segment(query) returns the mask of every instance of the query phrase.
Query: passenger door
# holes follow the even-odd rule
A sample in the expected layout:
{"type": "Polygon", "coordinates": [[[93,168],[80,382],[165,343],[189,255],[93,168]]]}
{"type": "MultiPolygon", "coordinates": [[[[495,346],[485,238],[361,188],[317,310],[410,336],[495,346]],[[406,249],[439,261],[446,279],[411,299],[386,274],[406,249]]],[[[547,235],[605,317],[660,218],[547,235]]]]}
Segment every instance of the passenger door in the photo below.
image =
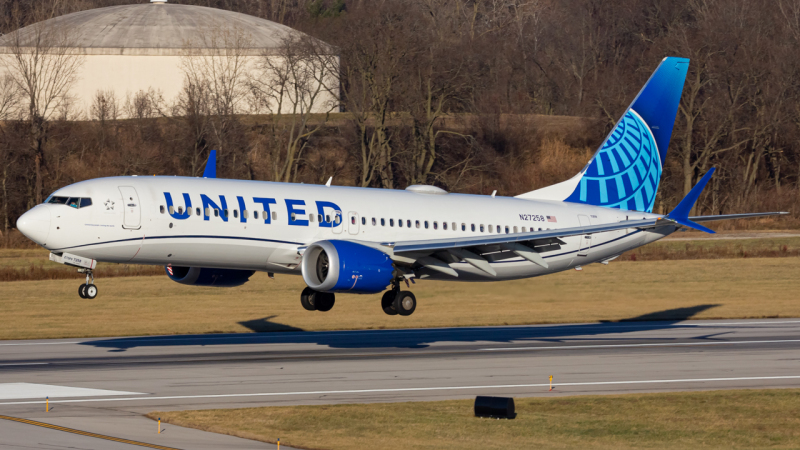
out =
{"type": "MultiPolygon", "coordinates": [[[[580,246],[578,256],[588,256],[591,246],[592,235],[581,235],[580,246]]],[[[587,227],[591,225],[591,221],[589,217],[585,215],[578,215],[580,226],[587,227]]]]}
{"type": "Polygon", "coordinates": [[[141,226],[141,208],[138,195],[135,189],[130,186],[120,186],[119,189],[122,195],[124,216],[123,221],[123,228],[130,229],[139,229],[141,226]]]}
{"type": "Polygon", "coordinates": [[[359,235],[359,217],[358,213],[352,211],[348,213],[348,230],[351,235],[359,235]]]}

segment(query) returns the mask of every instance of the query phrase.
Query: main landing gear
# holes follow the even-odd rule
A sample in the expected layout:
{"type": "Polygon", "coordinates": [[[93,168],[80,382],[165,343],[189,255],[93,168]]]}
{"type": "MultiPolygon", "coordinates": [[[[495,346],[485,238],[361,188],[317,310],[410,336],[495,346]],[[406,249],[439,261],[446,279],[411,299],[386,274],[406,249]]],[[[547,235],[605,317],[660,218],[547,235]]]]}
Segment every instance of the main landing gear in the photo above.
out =
{"type": "Polygon", "coordinates": [[[93,271],[90,269],[82,269],[78,271],[86,274],[86,280],[85,284],[80,284],[78,292],[80,297],[84,299],[93,299],[97,296],[98,292],[97,288],[94,284],[93,271]]]}
{"type": "Polygon", "coordinates": [[[401,291],[400,289],[399,280],[392,283],[392,289],[384,293],[381,300],[381,305],[384,312],[388,315],[394,315],[409,316],[416,310],[416,299],[413,293],[409,291],[401,291]]]}
{"type": "Polygon", "coordinates": [[[320,292],[314,290],[307,286],[301,293],[301,304],[306,310],[313,311],[315,310],[325,312],[331,310],[335,302],[335,294],[332,293],[320,292]]]}

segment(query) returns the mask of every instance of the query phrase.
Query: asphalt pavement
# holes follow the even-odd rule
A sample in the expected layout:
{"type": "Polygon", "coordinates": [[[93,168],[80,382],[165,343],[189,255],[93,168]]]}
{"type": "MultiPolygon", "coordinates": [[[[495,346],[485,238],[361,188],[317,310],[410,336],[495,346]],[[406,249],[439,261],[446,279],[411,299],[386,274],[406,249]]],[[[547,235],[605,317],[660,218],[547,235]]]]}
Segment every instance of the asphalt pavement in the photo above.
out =
{"type": "MultiPolygon", "coordinates": [[[[755,319],[749,320],[631,322],[493,327],[161,336],[0,342],[0,415],[30,419],[101,434],[179,448],[268,448],[265,444],[167,426],[165,434],[156,434],[155,424],[140,414],[154,411],[282,405],[413,401],[471,398],[477,395],[550,396],[723,389],[800,387],[800,319],[755,319]],[[45,396],[50,397],[51,412],[45,413],[45,396]],[[554,390],[550,391],[549,376],[553,376],[554,390]],[[223,444],[212,439],[230,439],[223,444]]],[[[32,425],[0,420],[0,448],[31,448],[4,444],[13,435],[19,444],[32,425]]],[[[687,317],[713,305],[700,305],[682,311],[687,317]]],[[[102,443],[96,448],[118,448],[102,443]]]]}

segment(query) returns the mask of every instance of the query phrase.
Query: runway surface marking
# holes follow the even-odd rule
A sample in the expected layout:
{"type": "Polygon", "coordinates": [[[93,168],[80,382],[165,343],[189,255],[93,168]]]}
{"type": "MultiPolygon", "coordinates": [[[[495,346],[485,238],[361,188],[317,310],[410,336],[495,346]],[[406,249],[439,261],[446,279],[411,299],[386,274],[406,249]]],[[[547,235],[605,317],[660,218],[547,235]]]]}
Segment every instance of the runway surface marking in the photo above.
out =
{"type": "Polygon", "coordinates": [[[7,366],[21,366],[42,365],[47,365],[50,363],[38,362],[35,362],[31,363],[14,363],[0,364],[0,367],[7,366]]]}
{"type": "MultiPolygon", "coordinates": [[[[276,396],[323,395],[374,393],[386,393],[459,390],[519,388],[540,387],[549,387],[550,383],[541,383],[537,384],[492,385],[476,386],[456,386],[434,387],[378,389],[311,391],[231,394],[217,394],[178,396],[164,396],[125,398],[84,399],[50,401],[50,403],[68,403],[109,402],[116,401],[120,402],[158,400],[210,399],[219,398],[261,397],[276,396]]],[[[706,378],[659,380],[600,381],[596,382],[572,382],[556,383],[552,386],[589,386],[612,385],[643,384],[688,383],[747,381],[772,380],[789,380],[800,379],[800,375],[794,376],[737,377],[727,378],[706,378]]],[[[41,404],[45,401],[28,401],[24,402],[4,402],[0,405],[12,405],[41,404]]]]}
{"type": "Polygon", "coordinates": [[[614,348],[647,347],[684,346],[732,345],[774,343],[779,343],[800,342],[800,338],[790,340],[768,340],[746,341],[705,342],[673,343],[654,343],[632,344],[609,344],[587,345],[542,346],[534,347],[515,347],[493,348],[487,348],[477,349],[480,351],[507,351],[530,350],[551,350],[574,349],[614,348]]]}
{"type": "Polygon", "coordinates": [[[119,438],[73,429],[31,420],[7,416],[0,415],[0,419],[22,423],[51,429],[80,435],[122,443],[149,448],[165,450],[180,450],[174,448],[151,444],[119,438]]]}
{"type": "Polygon", "coordinates": [[[43,398],[84,397],[107,396],[136,395],[146,395],[146,394],[134,392],[109,390],[85,388],[40,384],[22,383],[0,383],[0,399],[7,400],[18,399],[43,398]]]}

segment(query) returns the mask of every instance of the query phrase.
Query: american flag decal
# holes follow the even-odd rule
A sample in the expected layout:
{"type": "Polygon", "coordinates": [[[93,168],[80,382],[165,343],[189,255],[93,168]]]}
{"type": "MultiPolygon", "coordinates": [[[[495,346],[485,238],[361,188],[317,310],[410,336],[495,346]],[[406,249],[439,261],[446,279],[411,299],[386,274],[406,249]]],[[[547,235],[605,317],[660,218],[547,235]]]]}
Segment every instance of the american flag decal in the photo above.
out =
{"type": "Polygon", "coordinates": [[[547,222],[557,222],[557,220],[555,216],[546,216],[547,220],[547,222]]]}

